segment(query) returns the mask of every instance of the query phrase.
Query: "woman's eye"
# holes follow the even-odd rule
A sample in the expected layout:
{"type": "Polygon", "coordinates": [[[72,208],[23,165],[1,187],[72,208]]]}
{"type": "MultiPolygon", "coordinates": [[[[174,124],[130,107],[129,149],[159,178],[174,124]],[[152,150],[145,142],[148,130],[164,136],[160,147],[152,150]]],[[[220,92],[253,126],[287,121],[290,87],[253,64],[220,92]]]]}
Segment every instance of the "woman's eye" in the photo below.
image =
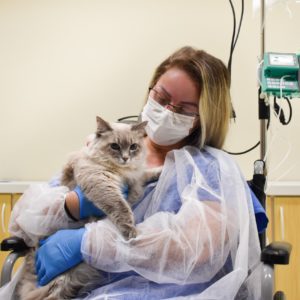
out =
{"type": "Polygon", "coordinates": [[[136,144],[132,144],[130,147],[130,148],[131,151],[135,151],[137,149],[138,145],[136,144]]]}
{"type": "Polygon", "coordinates": [[[164,98],[160,97],[159,99],[159,103],[161,103],[163,105],[167,105],[170,101],[164,98]]]}
{"type": "Polygon", "coordinates": [[[113,143],[110,145],[111,149],[116,150],[120,150],[120,146],[116,143],[113,143]]]}

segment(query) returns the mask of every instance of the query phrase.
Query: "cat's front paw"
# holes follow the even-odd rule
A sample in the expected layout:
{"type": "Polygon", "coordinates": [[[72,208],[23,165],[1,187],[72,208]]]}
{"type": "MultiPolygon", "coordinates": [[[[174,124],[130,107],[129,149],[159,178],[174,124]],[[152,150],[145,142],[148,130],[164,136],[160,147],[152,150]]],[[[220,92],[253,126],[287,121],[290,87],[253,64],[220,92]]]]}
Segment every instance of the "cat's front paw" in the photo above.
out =
{"type": "Polygon", "coordinates": [[[122,225],[121,232],[124,237],[124,238],[128,240],[128,239],[135,238],[137,236],[137,232],[136,228],[132,225],[127,224],[123,226],[122,225]]]}

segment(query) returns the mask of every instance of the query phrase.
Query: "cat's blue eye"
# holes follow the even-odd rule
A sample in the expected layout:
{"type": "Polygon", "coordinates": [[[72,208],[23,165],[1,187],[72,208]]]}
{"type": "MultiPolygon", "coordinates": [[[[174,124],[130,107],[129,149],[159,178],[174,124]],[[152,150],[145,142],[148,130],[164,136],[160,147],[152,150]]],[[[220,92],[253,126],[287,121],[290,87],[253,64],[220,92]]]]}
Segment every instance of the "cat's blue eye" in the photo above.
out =
{"type": "Polygon", "coordinates": [[[120,150],[120,146],[116,143],[113,143],[110,145],[111,149],[116,150],[120,150]]]}
{"type": "Polygon", "coordinates": [[[138,146],[137,144],[133,144],[131,145],[130,146],[130,150],[133,151],[137,150],[138,146]]]}

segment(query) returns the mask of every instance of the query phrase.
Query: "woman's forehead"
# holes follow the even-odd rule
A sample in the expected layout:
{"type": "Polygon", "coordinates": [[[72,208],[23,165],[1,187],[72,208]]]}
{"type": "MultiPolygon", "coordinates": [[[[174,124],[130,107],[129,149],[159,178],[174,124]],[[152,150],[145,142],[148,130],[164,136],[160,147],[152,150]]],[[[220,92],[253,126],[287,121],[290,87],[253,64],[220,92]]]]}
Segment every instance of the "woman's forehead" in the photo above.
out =
{"type": "Polygon", "coordinates": [[[199,102],[199,92],[194,82],[185,71],[177,68],[171,68],[162,75],[157,82],[155,86],[157,87],[169,97],[175,100],[188,100],[194,102],[199,102]]]}

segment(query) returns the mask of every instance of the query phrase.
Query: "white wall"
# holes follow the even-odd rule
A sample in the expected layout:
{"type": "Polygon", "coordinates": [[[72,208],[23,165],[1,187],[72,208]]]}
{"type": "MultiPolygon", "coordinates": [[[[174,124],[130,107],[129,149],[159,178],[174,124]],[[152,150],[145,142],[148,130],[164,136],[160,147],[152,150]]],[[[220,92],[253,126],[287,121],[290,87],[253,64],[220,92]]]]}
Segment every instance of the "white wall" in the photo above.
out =
{"type": "MultiPolygon", "coordinates": [[[[82,146],[86,136],[95,129],[95,116],[98,114],[111,121],[123,116],[136,114],[140,112],[154,68],[168,55],[181,46],[190,45],[204,49],[227,63],[232,30],[232,16],[229,2],[218,0],[31,0],[0,0],[0,7],[0,154],[0,179],[31,180],[47,180],[60,169],[68,153],[82,146]]],[[[260,15],[253,16],[251,1],[246,0],[244,21],[233,59],[232,95],[237,115],[236,123],[232,124],[226,147],[230,151],[239,151],[250,147],[259,140],[259,122],[257,118],[256,65],[260,50],[260,15]]],[[[295,52],[300,51],[299,31],[300,25],[300,5],[293,2],[289,4],[293,14],[291,18],[283,5],[277,4],[268,14],[266,26],[267,50],[295,52]]],[[[295,99],[293,122],[286,128],[280,128],[280,133],[291,141],[293,148],[287,162],[289,166],[297,164],[300,145],[298,139],[300,107],[295,99]]],[[[251,177],[253,161],[259,157],[259,150],[237,158],[246,177],[251,177]]],[[[287,151],[281,140],[274,140],[270,169],[278,163],[287,151]]],[[[282,180],[299,180],[298,165],[286,175],[282,180]]],[[[240,1],[235,0],[237,14],[240,10],[240,1]]]]}

